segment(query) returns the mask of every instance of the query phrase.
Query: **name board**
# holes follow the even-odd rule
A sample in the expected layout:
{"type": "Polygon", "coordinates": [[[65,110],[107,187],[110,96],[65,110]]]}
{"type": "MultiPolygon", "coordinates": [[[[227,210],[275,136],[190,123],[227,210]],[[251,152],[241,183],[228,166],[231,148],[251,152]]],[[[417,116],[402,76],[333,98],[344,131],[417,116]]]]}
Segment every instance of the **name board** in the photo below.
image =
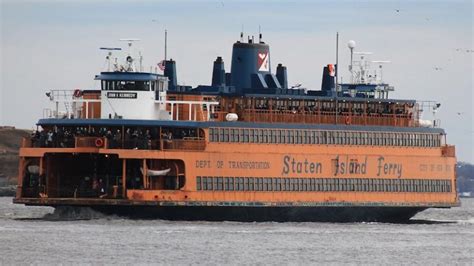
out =
{"type": "Polygon", "coordinates": [[[113,98],[130,99],[136,99],[137,97],[137,93],[125,92],[108,92],[107,95],[108,98],[113,98]]]}

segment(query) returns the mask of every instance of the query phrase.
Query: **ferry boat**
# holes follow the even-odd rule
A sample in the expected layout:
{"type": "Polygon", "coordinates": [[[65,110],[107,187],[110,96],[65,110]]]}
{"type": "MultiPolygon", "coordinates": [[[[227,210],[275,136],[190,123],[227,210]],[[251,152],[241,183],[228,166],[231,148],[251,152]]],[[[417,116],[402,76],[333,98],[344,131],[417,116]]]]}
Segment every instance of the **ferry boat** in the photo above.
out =
{"type": "MultiPolygon", "coordinates": [[[[275,74],[271,70],[270,49],[260,34],[258,42],[251,37],[244,41],[242,33],[240,40],[233,44],[230,72],[226,72],[223,57],[217,57],[213,64],[211,85],[190,86],[178,85],[175,60],[165,58],[159,66],[163,74],[156,67],[148,72],[143,70],[141,55],[135,57],[130,49],[123,63],[114,56],[119,48],[107,48],[107,69],[94,77],[100,84],[100,90],[52,90],[46,93],[54,107],[45,110],[32,137],[24,140],[20,150],[18,185],[14,203],[38,206],[85,206],[102,212],[141,218],[156,218],[173,220],[244,221],[325,221],[348,222],[362,221],[401,222],[428,208],[447,208],[460,205],[456,190],[455,163],[455,147],[446,143],[446,134],[437,120],[423,120],[420,113],[427,109],[435,111],[440,105],[434,102],[422,102],[390,98],[393,87],[382,81],[382,61],[369,61],[370,53],[355,52],[355,42],[349,42],[351,79],[348,83],[339,82],[336,64],[324,65],[321,90],[307,90],[300,85],[288,86],[287,67],[278,63],[275,74]]],[[[130,48],[135,39],[127,39],[130,48]]]]}

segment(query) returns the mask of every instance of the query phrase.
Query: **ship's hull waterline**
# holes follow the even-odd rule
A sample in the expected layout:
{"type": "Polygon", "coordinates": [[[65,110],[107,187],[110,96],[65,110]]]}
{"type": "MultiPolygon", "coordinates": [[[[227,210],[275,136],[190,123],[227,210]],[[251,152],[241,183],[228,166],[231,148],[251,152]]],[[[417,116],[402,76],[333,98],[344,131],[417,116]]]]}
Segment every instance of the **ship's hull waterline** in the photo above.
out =
{"type": "Polygon", "coordinates": [[[113,201],[97,201],[86,199],[77,199],[73,201],[65,199],[40,200],[36,199],[18,199],[14,202],[35,206],[51,206],[57,208],[61,212],[71,212],[77,210],[76,208],[88,208],[105,214],[137,219],[155,219],[193,221],[227,221],[250,222],[372,222],[388,222],[401,223],[408,222],[413,216],[430,206],[385,206],[372,203],[365,206],[351,206],[347,204],[328,203],[317,206],[266,206],[262,203],[251,203],[255,206],[248,206],[248,204],[230,203],[223,203],[219,206],[205,206],[205,203],[195,203],[185,204],[149,202],[113,201]]]}

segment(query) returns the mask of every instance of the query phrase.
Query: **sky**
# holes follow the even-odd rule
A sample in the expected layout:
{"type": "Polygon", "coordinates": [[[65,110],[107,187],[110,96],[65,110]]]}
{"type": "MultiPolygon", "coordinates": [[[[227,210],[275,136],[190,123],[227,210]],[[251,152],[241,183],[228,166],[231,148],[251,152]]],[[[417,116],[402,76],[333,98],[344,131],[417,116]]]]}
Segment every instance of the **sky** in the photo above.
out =
{"type": "MultiPolygon", "coordinates": [[[[17,0],[0,0],[0,61],[0,125],[9,125],[29,129],[42,117],[44,108],[52,107],[44,92],[54,89],[99,88],[93,77],[104,69],[105,55],[98,47],[125,47],[125,43],[117,41],[122,38],[140,38],[135,47],[144,54],[144,66],[155,65],[164,58],[164,30],[168,29],[168,56],[177,61],[178,84],[188,85],[211,84],[212,61],[218,56],[222,56],[226,65],[226,71],[230,71],[231,45],[240,38],[240,32],[257,37],[260,25],[264,41],[270,45],[272,71],[279,62],[287,66],[290,85],[300,83],[306,88],[316,90],[320,88],[322,66],[335,62],[335,35],[339,31],[339,72],[343,80],[349,80],[348,63],[350,54],[346,44],[350,40],[356,40],[356,51],[373,51],[372,60],[391,60],[390,64],[384,66],[384,80],[394,86],[393,98],[437,101],[442,104],[436,116],[448,134],[448,142],[457,146],[458,160],[474,163],[473,68],[473,1],[239,1],[235,0],[209,1],[179,1],[17,0]]],[[[432,112],[426,111],[424,118],[429,119],[432,112]]]]}

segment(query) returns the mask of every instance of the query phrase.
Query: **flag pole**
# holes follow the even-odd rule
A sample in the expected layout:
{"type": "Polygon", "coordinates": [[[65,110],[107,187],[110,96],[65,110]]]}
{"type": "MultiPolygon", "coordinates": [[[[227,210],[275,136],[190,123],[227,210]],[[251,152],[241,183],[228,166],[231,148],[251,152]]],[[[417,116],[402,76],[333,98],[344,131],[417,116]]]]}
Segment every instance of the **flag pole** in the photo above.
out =
{"type": "Polygon", "coordinates": [[[164,53],[164,59],[166,62],[167,58],[167,31],[165,28],[165,38],[164,53]]]}
{"type": "Polygon", "coordinates": [[[339,123],[338,122],[338,111],[339,113],[338,106],[338,44],[339,34],[337,31],[336,36],[336,55],[335,78],[336,78],[335,85],[335,93],[336,91],[335,99],[336,109],[335,107],[336,112],[335,117],[336,119],[335,124],[339,123]]]}

